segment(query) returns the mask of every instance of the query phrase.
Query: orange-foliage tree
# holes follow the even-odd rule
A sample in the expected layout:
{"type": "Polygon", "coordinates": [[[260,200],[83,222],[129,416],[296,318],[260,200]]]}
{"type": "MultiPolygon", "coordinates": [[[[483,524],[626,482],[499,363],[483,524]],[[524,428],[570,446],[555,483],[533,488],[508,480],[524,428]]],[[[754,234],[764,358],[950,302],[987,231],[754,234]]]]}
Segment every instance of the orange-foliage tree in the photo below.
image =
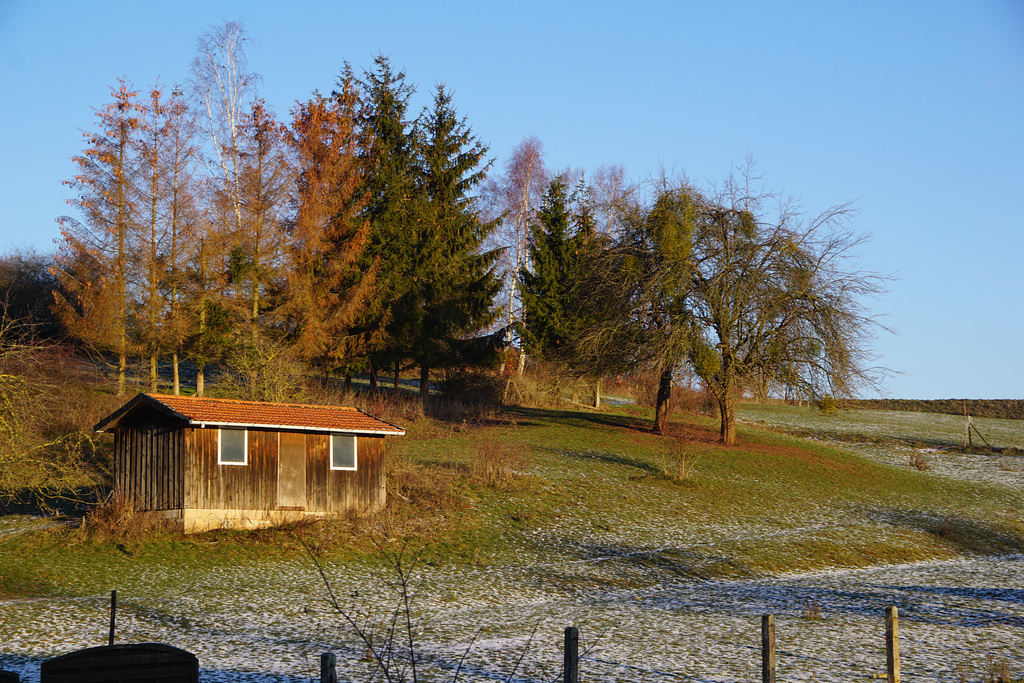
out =
{"type": "Polygon", "coordinates": [[[164,220],[167,226],[167,238],[164,248],[164,280],[162,289],[167,305],[165,328],[165,341],[171,353],[173,376],[173,394],[180,393],[179,358],[189,331],[197,322],[188,314],[190,303],[187,297],[187,264],[195,255],[203,223],[198,201],[201,185],[195,174],[197,149],[195,141],[195,122],[180,89],[174,88],[164,122],[166,151],[165,196],[166,200],[164,220]]]}
{"type": "Polygon", "coordinates": [[[284,235],[283,231],[288,194],[294,181],[293,170],[285,140],[286,130],[273,116],[262,99],[257,99],[242,120],[240,137],[242,164],[238,180],[239,186],[237,193],[242,205],[242,224],[231,240],[233,248],[231,265],[232,278],[242,300],[247,304],[243,318],[258,327],[261,312],[271,304],[267,296],[269,292],[282,287],[284,280],[284,235]]]}
{"type": "Polygon", "coordinates": [[[328,97],[319,94],[294,108],[290,139],[295,153],[298,173],[294,199],[294,220],[290,243],[290,267],[287,303],[284,310],[291,322],[297,351],[302,358],[326,371],[339,368],[347,375],[372,347],[374,339],[371,330],[361,333],[353,323],[364,309],[375,280],[375,268],[362,257],[369,239],[370,223],[362,214],[366,197],[359,198],[363,177],[358,156],[359,147],[355,129],[358,98],[352,73],[346,73],[340,84],[341,90],[328,97]]]}
{"type": "Polygon", "coordinates": [[[73,157],[79,173],[65,183],[77,191],[78,196],[68,201],[82,212],[83,221],[66,216],[60,218],[62,236],[57,253],[57,273],[65,292],[55,292],[56,310],[67,330],[97,351],[117,356],[117,394],[122,395],[125,390],[127,358],[129,354],[128,319],[129,306],[128,269],[131,231],[137,224],[137,211],[132,199],[135,168],[132,158],[136,132],[139,125],[139,108],[136,91],[123,81],[112,91],[113,101],[98,112],[97,131],[84,133],[88,145],[83,154],[73,157]]]}
{"type": "Polygon", "coordinates": [[[168,99],[158,84],[150,90],[148,101],[140,105],[140,123],[136,140],[138,179],[134,184],[139,212],[138,224],[132,234],[132,256],[129,277],[136,291],[135,337],[149,362],[148,390],[157,391],[157,361],[161,355],[171,354],[174,374],[173,391],[179,393],[178,354],[189,322],[184,314],[182,281],[184,262],[194,244],[196,213],[192,169],[195,151],[190,114],[179,90],[174,90],[168,99]]]}

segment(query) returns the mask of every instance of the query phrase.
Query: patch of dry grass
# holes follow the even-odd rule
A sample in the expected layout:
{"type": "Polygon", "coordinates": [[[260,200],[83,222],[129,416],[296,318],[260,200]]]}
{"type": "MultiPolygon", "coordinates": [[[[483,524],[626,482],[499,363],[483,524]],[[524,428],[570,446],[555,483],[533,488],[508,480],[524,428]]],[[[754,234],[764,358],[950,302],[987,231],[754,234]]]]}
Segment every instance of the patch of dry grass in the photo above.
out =
{"type": "Polygon", "coordinates": [[[161,525],[152,515],[148,515],[141,511],[133,501],[126,497],[110,494],[105,500],[91,508],[83,517],[77,531],[78,537],[101,543],[109,541],[124,542],[138,542],[161,525]]]}

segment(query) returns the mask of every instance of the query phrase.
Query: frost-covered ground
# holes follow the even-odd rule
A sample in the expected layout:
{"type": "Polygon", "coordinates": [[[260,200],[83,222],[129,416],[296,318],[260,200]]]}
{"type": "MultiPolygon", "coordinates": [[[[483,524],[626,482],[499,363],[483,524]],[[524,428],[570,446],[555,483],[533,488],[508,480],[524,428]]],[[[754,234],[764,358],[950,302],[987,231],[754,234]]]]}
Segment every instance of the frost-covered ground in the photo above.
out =
{"type": "MultiPolygon", "coordinates": [[[[776,613],[779,680],[843,681],[884,672],[884,607],[893,603],[900,607],[902,667],[906,680],[959,680],[959,667],[964,667],[971,680],[980,680],[990,657],[1004,658],[1015,676],[1024,668],[1024,557],[1015,556],[812,573],[757,581],[682,581],[639,590],[559,591],[537,586],[529,571],[502,572],[501,568],[416,572],[416,611],[422,679],[450,680],[452,669],[468,649],[461,680],[504,680],[527,648],[514,680],[551,681],[559,674],[562,631],[566,625],[578,625],[586,653],[580,667],[586,681],[647,681],[661,678],[712,681],[752,680],[759,674],[760,614],[776,613]],[[807,616],[820,608],[818,619],[807,616]]],[[[202,681],[294,681],[316,679],[318,653],[329,650],[337,653],[341,680],[367,680],[363,650],[341,618],[326,607],[320,580],[311,565],[281,562],[192,578],[169,572],[135,578],[163,589],[158,596],[119,591],[118,639],[123,642],[165,642],[198,654],[202,681]]],[[[106,642],[108,595],[90,598],[23,600],[0,605],[0,631],[4,635],[0,666],[35,682],[42,658],[106,642]]],[[[337,593],[353,615],[372,611],[381,617],[394,605],[395,593],[367,570],[327,566],[337,593]]]]}
{"type": "MultiPolygon", "coordinates": [[[[967,425],[965,417],[941,414],[889,411],[847,411],[831,416],[791,408],[748,405],[738,411],[738,418],[745,422],[764,424],[783,429],[808,430],[836,436],[836,445],[879,462],[907,467],[911,453],[918,453],[931,472],[953,478],[1024,489],[1024,457],[1017,455],[955,453],[945,449],[963,444],[967,425]],[[849,440],[861,436],[890,443],[849,440]]],[[[989,444],[998,448],[1010,447],[1024,449],[1024,421],[992,418],[972,418],[973,425],[989,444]]],[[[972,432],[973,444],[983,446],[982,439],[972,432]]]]}
{"type": "MultiPolygon", "coordinates": [[[[579,626],[584,650],[582,680],[632,682],[659,680],[756,681],[760,670],[760,616],[776,614],[779,680],[865,680],[884,671],[884,607],[900,607],[902,668],[905,680],[981,681],[991,660],[1005,661],[1014,677],[1024,676],[1024,556],[974,558],[737,580],[706,580],[701,567],[733,542],[770,544],[789,534],[805,539],[894,532],[885,519],[843,519],[861,512],[830,508],[814,519],[769,518],[726,523],[708,521],[680,507],[676,525],[657,517],[647,524],[617,519],[612,508],[601,526],[585,525],[568,511],[558,522],[507,539],[521,563],[487,562],[475,567],[410,565],[420,680],[448,681],[464,655],[460,681],[504,680],[551,682],[560,674],[562,632],[567,625],[579,626]]],[[[180,567],[126,571],[117,584],[119,642],[165,642],[197,654],[203,682],[246,683],[317,680],[320,652],[336,652],[341,681],[369,681],[364,649],[343,617],[328,607],[324,585],[312,562],[276,560],[205,571],[180,567]]],[[[0,669],[18,671],[25,681],[37,681],[40,661],[68,651],[107,643],[109,592],[88,597],[0,601],[0,669]]],[[[363,625],[384,621],[399,602],[392,573],[383,564],[325,565],[333,589],[348,613],[363,625]]],[[[1020,509],[1024,475],[1021,460],[996,456],[962,456],[923,446],[931,468],[921,476],[963,478],[990,484],[1020,509]]],[[[917,414],[896,413],[884,435],[903,433],[926,443],[955,440],[964,420],[924,424],[917,414]]],[[[873,459],[908,468],[909,445],[840,444],[873,459]]],[[[1022,424],[1012,421],[978,422],[983,434],[1000,445],[1024,446],[1022,424]]],[[[836,433],[863,433],[871,418],[847,415],[813,427],[836,433]]],[[[580,451],[590,478],[603,476],[602,454],[580,451]]],[[[808,428],[807,417],[773,413],[774,424],[808,428]]],[[[40,521],[0,517],[1,535],[40,521]]],[[[745,419],[768,421],[770,416],[745,414],[745,419]]],[[[68,585],[71,595],[86,592],[81,586],[68,585]]]]}

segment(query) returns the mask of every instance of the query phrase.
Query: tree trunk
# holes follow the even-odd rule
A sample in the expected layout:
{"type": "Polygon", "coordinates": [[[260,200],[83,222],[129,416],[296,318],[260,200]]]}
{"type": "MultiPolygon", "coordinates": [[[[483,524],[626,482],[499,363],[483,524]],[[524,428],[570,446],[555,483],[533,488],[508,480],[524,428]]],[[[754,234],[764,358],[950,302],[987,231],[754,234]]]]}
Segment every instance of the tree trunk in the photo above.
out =
{"type": "Polygon", "coordinates": [[[371,391],[377,394],[379,390],[377,378],[377,372],[375,367],[372,361],[368,361],[370,380],[371,391]]]}
{"type": "Polygon", "coordinates": [[[602,391],[602,382],[601,378],[598,378],[595,383],[595,387],[594,408],[597,409],[601,407],[602,391]]]}
{"type": "Polygon", "coordinates": [[[177,352],[172,353],[173,388],[173,395],[180,395],[180,383],[179,360],[177,352]]]}
{"type": "Polygon", "coordinates": [[[659,384],[656,402],[655,429],[655,433],[664,435],[671,407],[672,368],[670,367],[663,370],[659,379],[659,384]]]}
{"type": "Polygon", "coordinates": [[[724,395],[719,397],[719,406],[721,418],[720,435],[720,443],[729,446],[735,445],[736,437],[735,417],[733,396],[731,392],[726,391],[724,395]]]}
{"type": "Polygon", "coordinates": [[[201,364],[197,364],[196,381],[196,397],[203,397],[205,389],[205,371],[204,373],[205,365],[201,364]]]}
{"type": "Polygon", "coordinates": [[[346,394],[352,394],[352,375],[346,372],[344,380],[344,386],[346,394]]]}
{"type": "Polygon", "coordinates": [[[429,384],[430,370],[429,366],[422,365],[420,369],[420,397],[423,408],[426,408],[429,396],[429,384]]]}
{"type": "Polygon", "coordinates": [[[393,392],[396,396],[399,392],[400,372],[400,360],[395,360],[394,375],[393,392]]]}
{"type": "Polygon", "coordinates": [[[123,396],[125,392],[126,382],[126,354],[120,352],[119,356],[117,382],[117,396],[123,396]]]}
{"type": "Polygon", "coordinates": [[[149,389],[151,393],[157,393],[158,388],[157,369],[157,357],[155,353],[150,354],[149,373],[149,389]]]}

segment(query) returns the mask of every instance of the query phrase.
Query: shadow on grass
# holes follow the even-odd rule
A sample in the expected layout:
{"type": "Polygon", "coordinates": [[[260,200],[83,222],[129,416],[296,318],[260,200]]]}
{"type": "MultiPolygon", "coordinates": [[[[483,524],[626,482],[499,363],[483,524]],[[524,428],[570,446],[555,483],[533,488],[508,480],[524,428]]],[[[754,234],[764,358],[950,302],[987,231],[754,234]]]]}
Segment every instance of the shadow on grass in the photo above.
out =
{"type": "MultiPolygon", "coordinates": [[[[860,583],[856,572],[846,577],[824,577],[820,580],[828,585],[811,585],[793,582],[788,579],[717,581],[706,584],[682,585],[671,587],[667,595],[660,595],[644,603],[647,608],[675,611],[715,612],[736,615],[774,614],[786,617],[828,621],[836,615],[855,615],[877,619],[878,634],[884,633],[885,608],[892,605],[898,606],[900,621],[966,627],[988,626],[999,624],[1019,628],[1024,627],[1024,619],[1015,606],[1021,604],[1014,598],[1004,598],[1005,609],[992,605],[988,596],[982,592],[972,593],[967,588],[963,594],[944,594],[944,587],[860,583]],[[848,578],[852,585],[848,588],[835,586],[848,578]]],[[[915,571],[914,567],[889,569],[894,573],[915,571]]],[[[950,581],[954,581],[955,570],[950,570],[950,581]]]]}
{"type": "Polygon", "coordinates": [[[812,428],[795,427],[785,428],[775,427],[765,424],[751,423],[755,426],[774,431],[778,431],[797,437],[851,444],[866,444],[907,449],[935,449],[946,452],[982,456],[1024,456],[1024,450],[1015,447],[971,446],[965,447],[959,438],[953,439],[945,437],[922,435],[910,435],[906,436],[894,435],[881,436],[856,432],[849,432],[812,428]]]}
{"type": "Polygon", "coordinates": [[[515,406],[506,408],[504,413],[515,418],[518,424],[533,426],[545,421],[552,421],[573,426],[595,425],[649,432],[653,431],[653,422],[633,416],[594,411],[590,412],[567,410],[532,408],[515,406]]]}
{"type": "Polygon", "coordinates": [[[1024,539],[1019,532],[997,525],[961,517],[930,513],[914,510],[889,509],[869,512],[867,517],[894,527],[920,531],[933,535],[959,554],[990,555],[1003,555],[1024,553],[1024,539]]]}
{"type": "Polygon", "coordinates": [[[91,507],[109,493],[109,489],[98,489],[94,487],[82,487],[71,491],[40,491],[33,489],[24,489],[0,499],[0,516],[13,515],[30,515],[34,516],[59,515],[70,517],[80,517],[91,507]]]}
{"type": "Polygon", "coordinates": [[[978,588],[958,586],[881,586],[879,587],[937,596],[949,596],[955,598],[962,598],[978,600],[994,600],[1017,604],[1024,605],[1024,589],[1010,588],[978,588]]]}
{"type": "Polygon", "coordinates": [[[667,585],[703,583],[720,576],[752,576],[753,572],[732,558],[676,547],[653,548],[562,538],[557,543],[562,561],[531,570],[532,581],[541,589],[557,588],[567,593],[590,592],[597,590],[618,590],[657,589],[667,585]]]}
{"type": "Polygon", "coordinates": [[[649,474],[657,475],[662,473],[660,469],[645,461],[617,453],[605,451],[598,451],[589,449],[576,451],[559,449],[551,447],[540,449],[559,456],[584,461],[595,461],[635,468],[649,474]]]}
{"type": "MultiPolygon", "coordinates": [[[[818,577],[763,577],[730,557],[681,548],[640,548],[623,545],[577,542],[567,538],[560,544],[568,557],[561,564],[547,567],[535,576],[536,580],[566,591],[591,595],[596,602],[642,602],[644,609],[748,615],[753,619],[764,613],[807,619],[828,619],[835,614],[851,614],[877,618],[880,633],[884,628],[885,607],[897,604],[903,621],[966,627],[997,625],[1024,628],[1020,605],[1024,605],[1024,590],[1016,588],[975,588],[958,585],[917,585],[913,575],[921,569],[916,565],[882,568],[883,575],[863,574],[858,570],[824,573],[818,577]],[[902,578],[910,579],[905,586],[893,582],[902,578]]],[[[961,582],[959,565],[953,564],[936,580],[956,584],[961,582]]],[[[1007,557],[1004,561],[1022,563],[1020,557],[1007,557]]]]}

